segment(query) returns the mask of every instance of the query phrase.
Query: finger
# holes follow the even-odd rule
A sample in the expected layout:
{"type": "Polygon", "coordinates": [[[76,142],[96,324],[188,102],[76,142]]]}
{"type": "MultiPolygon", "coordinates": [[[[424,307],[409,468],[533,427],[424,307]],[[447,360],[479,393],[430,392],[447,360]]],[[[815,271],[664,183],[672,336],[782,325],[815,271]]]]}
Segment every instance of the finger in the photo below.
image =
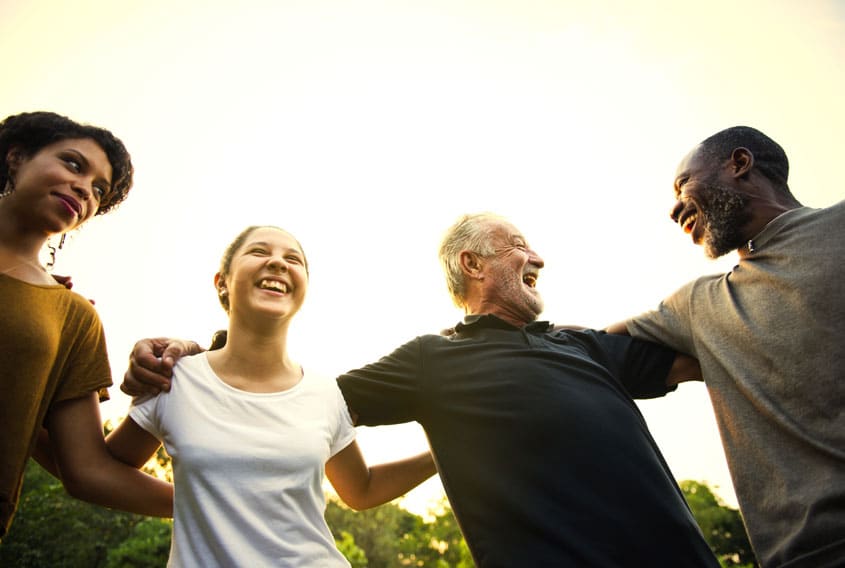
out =
{"type": "Polygon", "coordinates": [[[130,363],[129,369],[126,371],[121,389],[128,394],[135,396],[143,394],[156,394],[162,391],[168,391],[170,388],[170,379],[160,373],[158,369],[152,370],[130,363]]]}
{"type": "Polygon", "coordinates": [[[141,369],[142,376],[138,378],[143,379],[143,370],[147,370],[152,372],[161,374],[165,378],[169,378],[172,370],[172,362],[165,365],[163,364],[162,357],[170,340],[162,338],[154,338],[137,341],[130,355],[130,368],[129,372],[134,375],[136,368],[141,369]]]}
{"type": "Polygon", "coordinates": [[[172,339],[162,353],[161,360],[163,369],[167,372],[168,376],[172,376],[172,369],[179,358],[199,352],[199,348],[193,341],[178,340],[172,339]]]}
{"type": "Polygon", "coordinates": [[[134,379],[128,371],[124,375],[124,379],[120,386],[120,390],[124,393],[130,396],[135,397],[149,394],[153,395],[158,392],[154,387],[140,382],[134,379]]]}

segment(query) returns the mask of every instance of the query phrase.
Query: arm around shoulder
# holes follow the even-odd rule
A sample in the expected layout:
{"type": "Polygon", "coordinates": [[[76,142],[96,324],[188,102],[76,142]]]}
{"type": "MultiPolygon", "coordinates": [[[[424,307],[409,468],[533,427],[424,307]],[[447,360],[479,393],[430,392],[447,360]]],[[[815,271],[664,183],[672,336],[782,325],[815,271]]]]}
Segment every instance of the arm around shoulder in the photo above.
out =
{"type": "MultiPolygon", "coordinates": [[[[49,411],[46,422],[55,462],[64,485],[69,494],[76,498],[102,506],[150,516],[171,517],[173,508],[173,490],[171,484],[157,479],[115,458],[109,450],[103,436],[97,393],[58,403],[49,411]]],[[[135,452],[148,450],[152,445],[148,445],[135,452]]],[[[136,452],[134,459],[137,464],[139,458],[136,452]]],[[[157,440],[152,452],[158,444],[157,440]]],[[[127,455],[133,453],[127,450],[127,455]]]]}

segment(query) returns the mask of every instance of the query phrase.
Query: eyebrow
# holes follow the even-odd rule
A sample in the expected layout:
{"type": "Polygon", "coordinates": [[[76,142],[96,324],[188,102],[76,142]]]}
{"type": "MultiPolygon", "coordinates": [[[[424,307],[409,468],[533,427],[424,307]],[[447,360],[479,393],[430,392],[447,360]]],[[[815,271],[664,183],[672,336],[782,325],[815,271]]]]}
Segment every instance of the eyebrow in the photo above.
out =
{"type": "MultiPolygon", "coordinates": [[[[270,242],[266,241],[250,241],[243,246],[263,246],[269,248],[273,246],[270,242]]],[[[295,252],[300,255],[303,255],[303,253],[300,249],[293,247],[285,248],[285,252],[295,252]]]]}
{"type": "Polygon", "coordinates": [[[688,179],[689,175],[685,172],[683,172],[675,176],[673,183],[673,190],[676,197],[680,195],[681,189],[679,183],[681,180],[688,179]]]}

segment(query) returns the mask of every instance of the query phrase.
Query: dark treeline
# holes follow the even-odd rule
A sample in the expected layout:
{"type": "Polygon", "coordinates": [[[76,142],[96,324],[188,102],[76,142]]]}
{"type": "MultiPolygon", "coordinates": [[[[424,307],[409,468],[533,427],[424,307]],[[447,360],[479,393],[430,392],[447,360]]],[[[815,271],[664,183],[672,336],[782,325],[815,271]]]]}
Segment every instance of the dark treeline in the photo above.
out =
{"type": "MultiPolygon", "coordinates": [[[[117,512],[86,504],[67,496],[60,483],[31,461],[27,470],[20,507],[10,531],[0,546],[0,566],[20,568],[62,567],[75,568],[159,568],[165,566],[170,544],[171,521],[117,512]]],[[[340,549],[355,568],[381,568],[404,567],[467,568],[475,566],[446,501],[427,519],[409,512],[394,504],[389,504],[366,511],[354,512],[333,499],[328,504],[326,517],[340,549]]],[[[706,484],[685,480],[681,486],[706,538],[724,566],[750,568],[755,566],[739,512],[722,504],[706,484]]],[[[661,565],[657,557],[654,565],[661,565]]]]}

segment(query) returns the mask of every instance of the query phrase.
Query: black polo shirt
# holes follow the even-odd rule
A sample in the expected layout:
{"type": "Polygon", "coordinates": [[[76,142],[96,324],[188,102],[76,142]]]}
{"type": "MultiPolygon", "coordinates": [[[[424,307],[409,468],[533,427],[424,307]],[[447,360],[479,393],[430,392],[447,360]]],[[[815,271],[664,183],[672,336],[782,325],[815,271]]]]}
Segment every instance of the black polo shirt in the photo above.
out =
{"type": "Polygon", "coordinates": [[[638,567],[647,566],[695,567],[719,566],[702,537],[678,487],[631,396],[652,397],[666,394],[665,380],[675,353],[658,345],[596,331],[552,331],[548,322],[535,322],[519,329],[491,315],[468,317],[450,337],[431,335],[417,337],[374,364],[344,374],[337,380],[349,405],[363,426],[419,421],[427,434],[446,493],[476,563],[481,567],[552,566],[638,567]]]}

